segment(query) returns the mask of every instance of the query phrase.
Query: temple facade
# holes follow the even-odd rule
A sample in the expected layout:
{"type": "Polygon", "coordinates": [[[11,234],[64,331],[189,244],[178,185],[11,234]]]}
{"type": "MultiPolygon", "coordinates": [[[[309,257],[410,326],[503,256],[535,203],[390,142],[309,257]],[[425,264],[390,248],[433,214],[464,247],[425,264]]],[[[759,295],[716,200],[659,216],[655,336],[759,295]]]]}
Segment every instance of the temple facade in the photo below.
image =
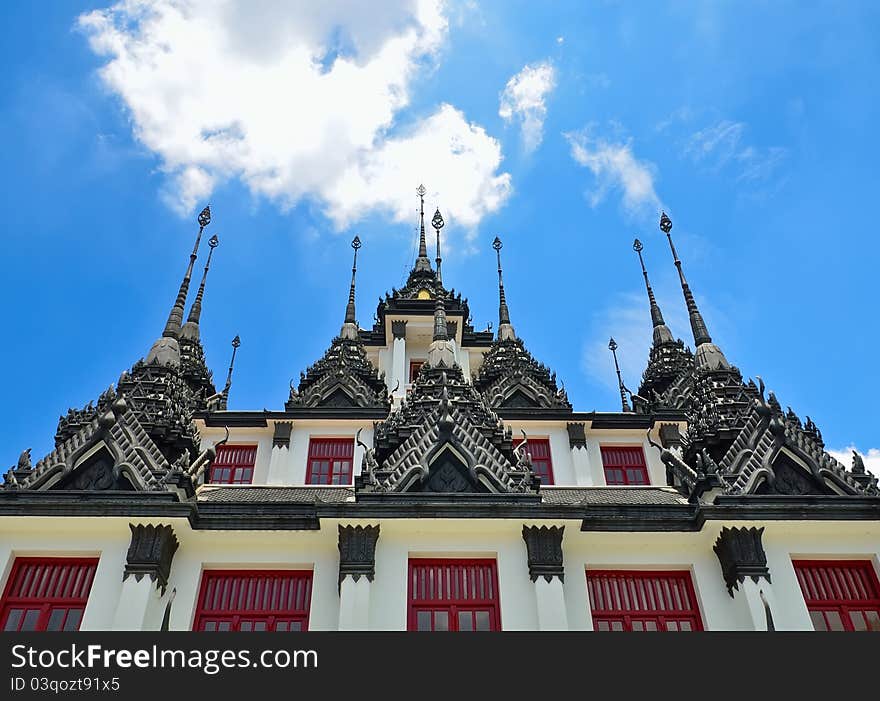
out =
{"type": "Polygon", "coordinates": [[[638,393],[629,393],[619,375],[620,405],[603,412],[575,409],[554,372],[534,356],[517,333],[503,283],[501,239],[495,238],[500,313],[496,331],[474,329],[466,298],[444,284],[440,240],[444,217],[436,210],[427,235],[422,187],[419,250],[405,285],[380,297],[372,328],[360,327],[356,311],[357,236],[353,241],[352,277],[342,323],[323,356],[301,372],[284,405],[272,410],[229,408],[237,336],[223,388],[215,384],[200,341],[201,308],[211,309],[205,286],[218,239],[211,236],[200,283],[190,303],[191,282],[212,217],[208,207],[198,216],[198,235],[165,327],[147,353],[96,399],[59,417],[53,452],[38,458],[26,450],[5,475],[0,493],[0,626],[5,630],[452,630],[696,631],[701,630],[880,630],[880,490],[857,453],[847,467],[827,453],[819,427],[784,406],[759,378],[746,379],[713,341],[685,277],[667,214],[659,222],[680,281],[693,337],[686,342],[673,336],[655,299],[644,259],[665,257],[664,244],[646,248],[635,240],[632,275],[643,275],[654,333],[638,393]],[[436,256],[430,259],[428,239],[436,239],[436,256]]]}

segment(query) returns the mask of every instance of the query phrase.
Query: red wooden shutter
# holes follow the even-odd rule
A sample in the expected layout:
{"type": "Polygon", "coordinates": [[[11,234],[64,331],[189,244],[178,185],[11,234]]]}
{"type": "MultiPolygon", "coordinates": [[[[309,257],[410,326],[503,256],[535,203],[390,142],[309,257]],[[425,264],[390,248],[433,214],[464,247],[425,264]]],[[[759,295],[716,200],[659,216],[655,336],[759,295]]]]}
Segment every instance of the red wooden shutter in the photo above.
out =
{"type": "Polygon", "coordinates": [[[352,484],[353,466],[354,440],[350,438],[310,438],[306,482],[315,485],[348,485],[352,484]]]}
{"type": "Polygon", "coordinates": [[[409,564],[408,593],[409,606],[408,615],[408,631],[491,631],[500,630],[500,616],[496,560],[486,559],[410,559],[409,564]]]}
{"type": "Polygon", "coordinates": [[[253,473],[256,457],[257,445],[221,445],[218,450],[210,471],[209,483],[216,484],[251,484],[253,480],[253,473]]]}
{"type": "MultiPolygon", "coordinates": [[[[541,478],[541,484],[545,486],[554,484],[550,443],[549,439],[535,439],[529,438],[527,443],[526,450],[530,455],[532,459],[532,464],[535,474],[541,478]]],[[[521,439],[514,441],[514,447],[518,447],[523,441],[521,439]]]]}
{"type": "Polygon", "coordinates": [[[641,446],[631,447],[609,446],[604,446],[600,448],[607,485],[648,485],[649,481],[644,453],[641,446]]]}
{"type": "Polygon", "coordinates": [[[283,632],[307,630],[312,582],[312,571],[227,571],[215,570],[203,572],[194,629],[200,631],[274,631],[283,632]]]}
{"type": "Polygon", "coordinates": [[[618,570],[614,571],[587,571],[587,584],[595,631],[680,631],[703,630],[695,593],[689,572],[680,571],[667,572],[618,570]]]}
{"type": "Polygon", "coordinates": [[[795,561],[794,568],[815,630],[876,631],[880,632],[880,583],[871,562],[867,560],[821,561],[795,561]]]}
{"type": "Polygon", "coordinates": [[[16,558],[3,597],[0,613],[0,628],[5,631],[41,631],[78,630],[96,571],[98,560],[94,558],[16,558]]]}

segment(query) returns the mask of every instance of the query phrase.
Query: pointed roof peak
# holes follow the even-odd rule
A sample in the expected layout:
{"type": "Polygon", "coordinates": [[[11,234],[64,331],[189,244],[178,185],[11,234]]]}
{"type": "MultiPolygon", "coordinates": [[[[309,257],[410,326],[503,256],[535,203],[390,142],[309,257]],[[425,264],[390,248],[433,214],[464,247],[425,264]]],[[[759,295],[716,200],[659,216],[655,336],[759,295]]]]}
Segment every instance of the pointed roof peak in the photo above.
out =
{"type": "Polygon", "coordinates": [[[641,267],[649,300],[653,329],[653,344],[658,345],[665,343],[675,342],[670,330],[666,325],[661,311],[655,297],[653,289],[650,283],[647,270],[642,255],[643,245],[637,237],[633,244],[633,250],[637,253],[641,267]]]}
{"type": "Polygon", "coordinates": [[[198,340],[199,336],[199,325],[206,280],[209,271],[213,253],[215,248],[219,245],[219,237],[215,234],[208,240],[209,250],[209,254],[203,271],[203,275],[194,301],[190,309],[186,324],[184,324],[181,330],[181,337],[193,340],[198,340]]]}
{"type": "Polygon", "coordinates": [[[346,338],[358,338],[355,305],[355,288],[357,265],[357,254],[362,245],[360,238],[356,235],[352,241],[351,246],[354,251],[353,257],[352,274],[348,299],[343,327],[340,335],[346,338]]]}
{"type": "Polygon", "coordinates": [[[510,316],[505,294],[500,254],[503,244],[500,238],[496,236],[492,244],[493,249],[496,251],[497,259],[498,282],[499,288],[499,321],[498,336],[499,340],[504,340],[516,338],[514,330],[510,320],[510,316]]]}
{"type": "Polygon", "coordinates": [[[613,356],[614,364],[617,377],[620,396],[621,399],[622,411],[628,413],[632,411],[627,398],[627,390],[623,381],[616,352],[618,345],[612,336],[609,341],[608,347],[613,356]]]}
{"type": "Polygon", "coordinates": [[[415,270],[432,270],[429,259],[427,255],[427,250],[424,217],[424,196],[427,191],[424,185],[420,184],[417,190],[420,200],[420,227],[419,250],[415,265],[415,270]]]}

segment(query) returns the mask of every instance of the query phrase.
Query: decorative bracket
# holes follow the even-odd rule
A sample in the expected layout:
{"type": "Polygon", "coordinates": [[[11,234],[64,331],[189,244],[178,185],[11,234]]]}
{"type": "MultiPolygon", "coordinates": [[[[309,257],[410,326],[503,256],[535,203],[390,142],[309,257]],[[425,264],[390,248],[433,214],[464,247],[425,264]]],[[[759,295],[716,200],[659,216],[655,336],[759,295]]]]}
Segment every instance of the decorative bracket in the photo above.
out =
{"type": "Polygon", "coordinates": [[[559,577],[560,581],[564,581],[564,572],[562,546],[564,527],[530,526],[523,525],[522,535],[527,547],[529,572],[532,582],[543,576],[548,583],[555,576],[559,577]]]}
{"type": "Polygon", "coordinates": [[[391,323],[392,335],[394,339],[405,339],[406,333],[406,326],[407,322],[404,320],[393,320],[391,323]]]}
{"type": "Polygon", "coordinates": [[[570,446],[573,449],[577,448],[582,449],[586,449],[585,423],[567,423],[567,428],[570,446]]]}
{"type": "Polygon", "coordinates": [[[357,582],[361,576],[366,576],[369,581],[373,581],[375,573],[375,550],[380,532],[380,526],[346,526],[338,525],[339,538],[338,545],[340,555],[339,574],[339,586],[349,574],[357,582]]]}
{"type": "Polygon", "coordinates": [[[290,448],[292,426],[293,426],[292,422],[282,421],[276,421],[274,424],[273,447],[279,447],[290,448]]]}
{"type": "Polygon", "coordinates": [[[733,590],[738,588],[738,583],[742,582],[749,576],[756,583],[762,578],[770,582],[770,575],[765,552],[762,543],[763,528],[751,527],[752,528],[739,527],[731,528],[723,527],[713,548],[720,562],[724,579],[729,593],[733,598],[733,590]]]}
{"type": "Polygon", "coordinates": [[[145,575],[149,575],[164,595],[167,586],[173,557],[179,545],[171,525],[140,525],[129,524],[131,531],[131,540],[127,555],[123,577],[123,581],[130,575],[134,575],[137,582],[145,575]]]}

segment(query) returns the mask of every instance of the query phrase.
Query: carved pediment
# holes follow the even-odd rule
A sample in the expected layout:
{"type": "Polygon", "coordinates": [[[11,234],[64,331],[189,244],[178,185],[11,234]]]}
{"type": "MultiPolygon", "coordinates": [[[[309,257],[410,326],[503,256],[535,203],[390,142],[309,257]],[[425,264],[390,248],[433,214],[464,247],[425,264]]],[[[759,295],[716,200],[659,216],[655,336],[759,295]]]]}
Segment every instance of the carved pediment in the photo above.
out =
{"type": "Polygon", "coordinates": [[[49,488],[53,490],[78,490],[99,491],[108,490],[135,491],[135,488],[127,477],[115,468],[114,458],[106,447],[102,447],[66,474],[57,482],[49,488]]]}

